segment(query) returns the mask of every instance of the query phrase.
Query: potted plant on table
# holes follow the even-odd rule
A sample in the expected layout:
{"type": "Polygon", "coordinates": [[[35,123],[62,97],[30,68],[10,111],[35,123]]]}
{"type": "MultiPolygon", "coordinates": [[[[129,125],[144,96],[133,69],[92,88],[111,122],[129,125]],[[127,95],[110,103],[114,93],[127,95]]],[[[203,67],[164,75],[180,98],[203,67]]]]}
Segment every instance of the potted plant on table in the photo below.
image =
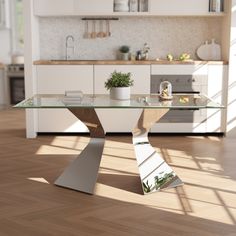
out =
{"type": "Polygon", "coordinates": [[[131,73],[126,73],[118,72],[114,71],[111,75],[111,76],[105,83],[105,88],[108,90],[110,90],[110,97],[111,99],[120,100],[129,100],[130,98],[130,87],[133,86],[133,81],[131,78],[131,73]]]}

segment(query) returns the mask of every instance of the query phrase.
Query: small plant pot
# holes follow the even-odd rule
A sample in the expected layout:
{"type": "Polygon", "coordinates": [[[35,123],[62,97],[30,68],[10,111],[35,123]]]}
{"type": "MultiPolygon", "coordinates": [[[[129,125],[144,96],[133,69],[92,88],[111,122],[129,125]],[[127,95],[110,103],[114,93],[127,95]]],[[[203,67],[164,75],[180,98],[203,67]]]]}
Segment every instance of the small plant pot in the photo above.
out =
{"type": "Polygon", "coordinates": [[[130,87],[114,87],[110,89],[110,98],[116,100],[129,100],[130,98],[130,87]]]}
{"type": "Polygon", "coordinates": [[[129,53],[120,53],[120,59],[123,60],[127,60],[125,61],[129,60],[129,53]]]}

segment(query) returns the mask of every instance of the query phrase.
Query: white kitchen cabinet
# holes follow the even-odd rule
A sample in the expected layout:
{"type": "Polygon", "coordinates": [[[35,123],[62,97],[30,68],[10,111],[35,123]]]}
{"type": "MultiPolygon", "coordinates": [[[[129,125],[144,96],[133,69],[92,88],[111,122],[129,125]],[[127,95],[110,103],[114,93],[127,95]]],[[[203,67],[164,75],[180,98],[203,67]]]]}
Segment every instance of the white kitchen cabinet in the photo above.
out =
{"type": "MultiPolygon", "coordinates": [[[[38,16],[50,16],[71,15],[92,16],[107,15],[114,16],[118,15],[131,16],[144,16],[151,15],[155,16],[168,15],[181,15],[185,16],[198,15],[220,15],[213,13],[209,13],[209,0],[148,0],[148,9],[143,12],[114,12],[114,0],[34,0],[34,14],[38,16]]],[[[7,0],[0,0],[1,1],[9,1],[7,0]]]]}
{"type": "Polygon", "coordinates": [[[111,0],[74,0],[74,13],[77,15],[108,15],[112,14],[113,10],[113,1],[111,0]]]}
{"type": "Polygon", "coordinates": [[[104,85],[105,81],[109,78],[114,71],[126,73],[130,72],[131,73],[131,77],[134,81],[134,85],[131,88],[131,94],[149,94],[150,92],[150,65],[96,65],[94,66],[95,82],[95,93],[100,94],[106,94],[110,93],[106,89],[104,85]]]}
{"type": "Polygon", "coordinates": [[[209,11],[209,0],[149,0],[150,8],[150,13],[153,15],[205,15],[209,14],[208,9],[209,11]]]}
{"type": "MultiPolygon", "coordinates": [[[[226,106],[227,102],[226,98],[227,96],[227,82],[228,66],[224,65],[209,65],[208,74],[208,82],[207,95],[211,98],[216,102],[225,106],[226,106]]],[[[207,112],[207,132],[226,132],[226,109],[208,109],[207,112]]]]}
{"type": "MultiPolygon", "coordinates": [[[[124,73],[131,72],[132,78],[134,81],[134,85],[131,89],[131,94],[150,94],[150,65],[94,65],[95,85],[95,93],[100,94],[107,94],[110,92],[105,89],[104,84],[105,82],[110,76],[113,71],[122,72],[124,73]]],[[[138,109],[125,109],[127,110],[121,109],[96,109],[97,112],[106,132],[131,132],[134,127],[135,126],[140,115],[142,110],[138,109]]]]}
{"type": "MultiPolygon", "coordinates": [[[[93,65],[56,65],[38,65],[36,71],[37,69],[37,94],[64,94],[66,90],[80,90],[87,94],[91,94],[93,87],[93,65]]],[[[87,127],[74,116],[71,112],[66,109],[38,109],[38,132],[88,132],[87,127]]]]}
{"type": "Polygon", "coordinates": [[[50,16],[69,15],[73,15],[74,13],[74,0],[34,0],[34,14],[40,16],[50,16]]]}

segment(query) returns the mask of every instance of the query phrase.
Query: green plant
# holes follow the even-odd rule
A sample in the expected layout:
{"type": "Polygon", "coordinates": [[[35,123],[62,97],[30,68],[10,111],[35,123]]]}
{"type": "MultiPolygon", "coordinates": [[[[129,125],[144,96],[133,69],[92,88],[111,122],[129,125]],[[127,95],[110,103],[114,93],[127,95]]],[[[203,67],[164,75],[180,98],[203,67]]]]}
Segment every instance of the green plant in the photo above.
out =
{"type": "Polygon", "coordinates": [[[143,184],[143,188],[145,193],[147,193],[151,192],[153,187],[152,188],[152,184],[149,184],[147,179],[146,184],[144,181],[143,184]]]}
{"type": "Polygon", "coordinates": [[[112,88],[113,87],[128,87],[133,86],[133,80],[131,78],[131,73],[126,73],[118,72],[114,71],[111,75],[111,76],[105,83],[105,88],[108,90],[112,88]]]}
{"type": "Polygon", "coordinates": [[[121,53],[129,53],[130,49],[130,47],[125,45],[124,45],[120,47],[119,50],[121,53]]]}

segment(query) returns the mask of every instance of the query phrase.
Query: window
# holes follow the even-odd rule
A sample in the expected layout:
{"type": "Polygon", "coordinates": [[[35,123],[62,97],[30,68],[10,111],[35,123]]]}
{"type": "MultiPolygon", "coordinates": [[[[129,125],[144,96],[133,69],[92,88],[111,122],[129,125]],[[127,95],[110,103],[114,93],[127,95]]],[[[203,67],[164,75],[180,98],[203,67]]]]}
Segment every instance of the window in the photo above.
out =
{"type": "Polygon", "coordinates": [[[12,28],[13,28],[12,35],[13,41],[12,39],[13,45],[13,51],[19,53],[23,53],[24,43],[24,30],[23,11],[23,0],[13,0],[13,11],[12,9],[13,15],[13,21],[12,19],[13,24],[12,28]]]}

